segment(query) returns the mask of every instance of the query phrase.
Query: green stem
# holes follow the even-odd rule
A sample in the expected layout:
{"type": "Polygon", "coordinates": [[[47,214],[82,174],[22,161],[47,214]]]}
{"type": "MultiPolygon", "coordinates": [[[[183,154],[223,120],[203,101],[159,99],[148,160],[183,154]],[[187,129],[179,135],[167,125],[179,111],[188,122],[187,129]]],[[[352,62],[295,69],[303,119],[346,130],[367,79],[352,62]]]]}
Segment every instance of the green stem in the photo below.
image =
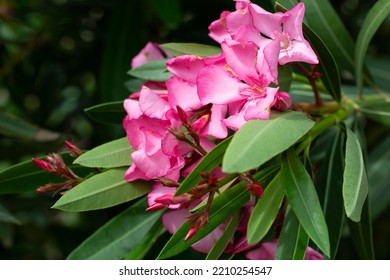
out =
{"type": "Polygon", "coordinates": [[[345,120],[348,117],[352,110],[354,106],[352,102],[347,103],[347,108],[342,107],[337,111],[334,113],[324,117],[312,127],[306,136],[301,142],[297,149],[296,150],[297,154],[298,154],[305,150],[305,148],[309,145],[320,135],[328,129],[334,125],[340,122],[345,120]]]}

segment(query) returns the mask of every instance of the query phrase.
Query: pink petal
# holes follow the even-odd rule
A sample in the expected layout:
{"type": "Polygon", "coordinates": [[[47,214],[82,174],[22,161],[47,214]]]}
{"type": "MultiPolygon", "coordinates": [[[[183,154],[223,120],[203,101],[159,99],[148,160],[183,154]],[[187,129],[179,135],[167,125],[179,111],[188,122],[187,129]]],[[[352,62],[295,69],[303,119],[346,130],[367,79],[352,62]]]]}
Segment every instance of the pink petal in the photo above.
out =
{"type": "Polygon", "coordinates": [[[168,95],[170,107],[175,108],[178,104],[184,111],[195,110],[201,108],[202,104],[199,99],[197,92],[197,88],[195,83],[189,82],[179,78],[174,76],[167,80],[166,84],[168,89],[169,95],[168,95]]]}
{"type": "Polygon", "coordinates": [[[271,13],[258,6],[259,5],[251,4],[249,6],[250,15],[251,13],[253,20],[253,24],[258,31],[264,35],[268,36],[270,38],[274,39],[274,34],[273,36],[274,31],[281,31],[281,23],[289,16],[282,13],[271,13]]]}
{"type": "Polygon", "coordinates": [[[322,255],[318,252],[310,247],[307,247],[305,258],[305,260],[322,260],[324,259],[323,255],[322,255]]]}
{"type": "Polygon", "coordinates": [[[143,150],[137,150],[132,153],[131,156],[133,160],[133,164],[135,164],[139,170],[145,174],[145,176],[153,179],[165,176],[168,171],[169,171],[170,167],[170,162],[169,157],[160,152],[157,153],[152,156],[148,156],[143,150]]]}
{"type": "Polygon", "coordinates": [[[231,75],[233,74],[228,72],[225,68],[218,66],[214,65],[210,65],[201,70],[198,76],[197,82],[198,88],[198,94],[202,104],[206,105],[210,103],[219,104],[228,104],[237,101],[245,99],[246,98],[242,96],[238,93],[244,88],[247,88],[248,86],[242,83],[231,75]]]}
{"type": "Polygon", "coordinates": [[[260,248],[250,251],[245,255],[247,259],[254,260],[273,260],[275,259],[277,246],[278,240],[276,239],[269,242],[265,242],[261,244],[260,248]]]}
{"type": "Polygon", "coordinates": [[[280,44],[279,40],[272,40],[266,45],[262,51],[264,59],[261,63],[259,58],[258,63],[258,71],[262,74],[264,78],[264,82],[263,84],[268,86],[270,82],[277,84],[278,70],[278,64],[280,56],[280,44]]]}
{"type": "Polygon", "coordinates": [[[163,59],[164,57],[161,53],[160,49],[158,45],[158,44],[152,42],[148,42],[145,46],[140,52],[140,53],[135,56],[132,60],[131,65],[132,68],[135,68],[147,62],[154,60],[163,59]]]}
{"type": "Polygon", "coordinates": [[[238,113],[234,115],[230,115],[227,119],[223,120],[223,121],[227,127],[231,128],[232,130],[236,131],[239,129],[247,122],[244,117],[244,112],[238,112],[238,113]]]}
{"type": "Polygon", "coordinates": [[[199,72],[204,66],[203,58],[198,56],[192,55],[183,55],[170,59],[167,63],[167,70],[176,76],[184,80],[192,83],[196,83],[196,78],[199,72]]]}
{"type": "Polygon", "coordinates": [[[129,99],[125,99],[124,102],[124,107],[128,115],[128,117],[131,121],[131,119],[136,119],[140,117],[143,114],[139,106],[139,102],[135,100],[129,99]]]}
{"type": "Polygon", "coordinates": [[[226,59],[227,63],[238,76],[238,78],[245,81],[249,86],[253,86],[256,79],[257,81],[258,74],[256,68],[256,63],[258,48],[253,42],[242,42],[232,41],[226,42],[226,41],[221,44],[221,46],[226,59]]]}
{"type": "MultiPolygon", "coordinates": [[[[155,183],[152,187],[151,191],[148,194],[148,205],[151,206],[155,204],[156,203],[155,200],[160,197],[169,194],[167,195],[172,195],[175,193],[176,189],[177,188],[169,187],[165,187],[160,184],[162,183],[155,183]]],[[[169,205],[169,209],[176,209],[180,207],[180,204],[175,204],[177,205],[169,205]]]]}
{"type": "Polygon", "coordinates": [[[269,119],[271,108],[272,105],[276,94],[278,90],[278,88],[267,88],[266,93],[262,97],[251,100],[246,103],[242,111],[244,112],[244,116],[245,120],[265,120],[269,119]]]}
{"type": "Polygon", "coordinates": [[[298,40],[294,41],[291,41],[291,47],[287,49],[280,52],[279,59],[279,63],[282,65],[286,64],[290,62],[305,62],[311,64],[318,64],[319,62],[317,57],[310,45],[306,40],[302,41],[296,41],[298,40]]]}
{"type": "Polygon", "coordinates": [[[226,16],[231,12],[227,11],[223,11],[221,14],[219,19],[214,21],[210,24],[208,28],[209,30],[209,36],[216,41],[216,42],[221,43],[225,40],[231,38],[230,34],[228,34],[226,27],[226,16]]]}
{"type": "Polygon", "coordinates": [[[159,119],[164,120],[166,119],[165,115],[167,111],[171,108],[169,105],[169,103],[151,90],[145,87],[143,87],[140,93],[140,97],[139,104],[141,111],[147,116],[151,118],[155,118],[159,119]]]}
{"type": "Polygon", "coordinates": [[[289,35],[293,38],[301,40],[303,39],[302,24],[303,19],[304,17],[305,9],[305,5],[302,1],[292,8],[285,13],[285,14],[289,15],[283,26],[284,32],[289,33],[289,35]]]}
{"type": "Polygon", "coordinates": [[[145,173],[140,170],[135,164],[132,164],[128,169],[125,174],[124,178],[129,182],[134,181],[139,179],[143,180],[147,180],[154,179],[145,175],[145,173]]]}
{"type": "Polygon", "coordinates": [[[229,33],[233,38],[241,26],[249,26],[253,25],[251,15],[248,10],[247,5],[245,5],[240,8],[244,8],[230,13],[226,18],[226,25],[228,33],[229,33]]]}
{"type": "Polygon", "coordinates": [[[214,104],[211,109],[211,115],[209,120],[205,127],[201,130],[200,135],[201,136],[208,136],[213,137],[219,139],[223,139],[227,137],[228,131],[226,126],[223,121],[225,118],[227,110],[227,106],[225,105],[220,105],[214,104]]]}

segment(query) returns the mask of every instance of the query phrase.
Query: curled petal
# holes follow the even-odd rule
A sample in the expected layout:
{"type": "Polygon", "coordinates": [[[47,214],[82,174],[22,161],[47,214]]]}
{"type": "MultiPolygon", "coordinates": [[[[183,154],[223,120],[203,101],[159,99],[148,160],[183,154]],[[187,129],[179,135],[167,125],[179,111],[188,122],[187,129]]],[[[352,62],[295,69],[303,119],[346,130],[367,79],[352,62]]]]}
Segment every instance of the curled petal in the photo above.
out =
{"type": "Polygon", "coordinates": [[[218,139],[222,139],[227,137],[228,133],[227,127],[223,121],[225,118],[227,110],[227,105],[220,105],[214,104],[211,109],[211,114],[208,122],[204,128],[200,131],[200,136],[204,136],[204,137],[208,136],[217,138],[218,139]]]}
{"type": "Polygon", "coordinates": [[[170,107],[167,101],[162,98],[151,90],[145,87],[143,87],[140,93],[139,105],[142,112],[147,116],[151,118],[156,118],[161,120],[165,120],[166,119],[165,115],[166,113],[170,108],[170,107]]]}
{"type": "Polygon", "coordinates": [[[226,23],[226,17],[231,13],[228,11],[223,11],[221,14],[219,19],[214,21],[210,24],[208,28],[209,30],[209,36],[216,41],[216,42],[221,43],[225,40],[231,38],[230,34],[227,32],[226,23]]]}

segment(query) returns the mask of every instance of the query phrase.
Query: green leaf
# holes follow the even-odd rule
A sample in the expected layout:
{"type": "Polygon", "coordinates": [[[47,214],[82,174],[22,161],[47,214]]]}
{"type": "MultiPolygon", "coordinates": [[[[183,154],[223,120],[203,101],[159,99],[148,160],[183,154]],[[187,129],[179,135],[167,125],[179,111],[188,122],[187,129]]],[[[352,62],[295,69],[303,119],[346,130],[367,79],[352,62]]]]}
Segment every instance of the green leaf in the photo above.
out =
{"type": "Polygon", "coordinates": [[[17,220],[1,203],[0,205],[0,223],[11,223],[19,225],[21,224],[20,221],[17,220]]]}
{"type": "Polygon", "coordinates": [[[309,237],[306,232],[301,225],[297,217],[291,207],[287,207],[286,213],[282,229],[279,237],[278,244],[276,252],[276,260],[304,260],[309,241],[309,237]]]}
{"type": "Polygon", "coordinates": [[[343,178],[344,178],[343,187],[343,192],[344,206],[347,217],[356,222],[359,221],[363,205],[368,193],[368,183],[363,156],[359,141],[354,133],[347,127],[343,124],[347,136],[345,152],[345,166],[343,178]]]}
{"type": "Polygon", "coordinates": [[[301,137],[307,133],[314,124],[312,120],[308,119],[306,115],[300,112],[291,111],[281,114],[275,114],[268,120],[253,120],[248,122],[235,133],[231,142],[226,151],[222,164],[223,171],[227,173],[241,173],[257,167],[284,151],[297,142],[301,137]]]}
{"type": "Polygon", "coordinates": [[[284,192],[280,182],[279,174],[278,173],[267,187],[264,192],[262,197],[258,200],[254,209],[250,217],[248,224],[248,243],[253,244],[257,243],[262,240],[267,233],[271,227],[277,215],[282,203],[284,196],[284,192]]]}
{"type": "Polygon", "coordinates": [[[307,36],[310,43],[317,55],[320,61],[319,67],[319,71],[322,75],[321,74],[321,79],[326,88],[333,99],[339,103],[341,102],[341,84],[339,70],[336,61],[334,57],[325,44],[315,32],[307,26],[305,24],[303,27],[305,35],[307,36]]]}
{"type": "Polygon", "coordinates": [[[84,153],[75,160],[73,163],[88,167],[107,168],[121,167],[126,166],[130,166],[132,162],[130,155],[133,150],[129,143],[128,139],[125,137],[104,144],[84,153]]]}
{"type": "MultiPolygon", "coordinates": [[[[185,222],[170,239],[158,256],[158,259],[166,259],[174,256],[186,250],[194,243],[200,240],[211,232],[245,204],[250,199],[249,192],[245,189],[246,182],[242,182],[223,193],[214,199],[208,218],[208,223],[195,234],[191,239],[184,241],[184,239],[187,234],[190,227],[189,223],[185,222]]],[[[205,208],[199,210],[201,211],[205,208]]]]}
{"type": "MultiPolygon", "coordinates": [[[[0,172],[0,194],[9,193],[14,193],[31,192],[35,191],[38,187],[42,186],[50,182],[55,183],[63,182],[64,179],[48,173],[41,169],[35,164],[30,160],[28,160],[12,166],[0,172]]],[[[72,165],[74,158],[67,153],[60,154],[62,155],[64,161],[72,170],[76,174],[81,177],[85,176],[91,172],[91,170],[87,168],[77,165],[72,165]]],[[[45,159],[44,157],[40,157],[40,159],[45,159]]]]}
{"type": "Polygon", "coordinates": [[[140,244],[155,224],[161,218],[162,211],[144,212],[147,207],[147,199],[143,198],[132,206],[109,221],[94,233],[75,249],[70,254],[66,259],[73,260],[97,260],[101,259],[108,260],[116,260],[124,258],[129,252],[140,244]]]}
{"type": "Polygon", "coordinates": [[[57,140],[60,136],[60,134],[38,127],[24,120],[13,115],[8,114],[0,112],[0,134],[10,137],[26,140],[42,142],[47,142],[57,140]]]}
{"type": "Polygon", "coordinates": [[[363,72],[364,62],[367,50],[370,42],[372,38],[385,19],[386,19],[390,12],[390,0],[378,0],[374,5],[368,12],[364,20],[358,35],[357,37],[355,55],[355,63],[356,61],[355,73],[357,84],[357,90],[359,95],[362,96],[363,86],[363,72]]]}
{"type": "Polygon", "coordinates": [[[351,238],[358,253],[362,260],[371,260],[375,259],[374,247],[373,242],[372,223],[371,219],[370,210],[369,200],[366,200],[363,206],[362,211],[361,218],[359,222],[355,222],[347,218],[351,238]]]}
{"type": "Polygon", "coordinates": [[[130,201],[139,197],[149,192],[151,187],[151,182],[141,181],[127,182],[124,178],[125,169],[111,169],[109,170],[91,177],[65,193],[52,207],[53,208],[69,211],[79,212],[106,208],[130,201]]]}
{"type": "Polygon", "coordinates": [[[212,149],[197,165],[191,172],[183,181],[178,188],[175,195],[183,194],[189,191],[194,187],[201,181],[201,177],[199,172],[203,171],[207,171],[207,172],[211,171],[221,163],[224,154],[226,149],[231,141],[231,137],[228,137],[212,149]]]}
{"type": "Polygon", "coordinates": [[[367,117],[375,121],[385,125],[390,126],[390,102],[386,102],[380,101],[382,102],[372,102],[365,104],[364,104],[360,107],[360,111],[367,117]]]}
{"type": "Polygon", "coordinates": [[[96,121],[103,123],[112,124],[122,124],[123,120],[126,116],[126,112],[123,106],[123,101],[119,101],[117,102],[113,102],[105,103],[93,106],[85,109],[86,114],[93,120],[96,121]]]}
{"type": "Polygon", "coordinates": [[[159,60],[155,60],[147,62],[135,68],[128,71],[127,74],[128,74],[134,77],[150,81],[160,81],[162,82],[167,80],[172,74],[166,70],[166,63],[168,59],[163,59],[159,60]]]}
{"type": "Polygon", "coordinates": [[[133,248],[132,249],[129,254],[125,257],[125,259],[132,260],[140,260],[144,258],[146,254],[150,251],[151,248],[155,243],[160,235],[164,233],[166,231],[165,228],[162,223],[161,219],[160,219],[156,221],[152,227],[145,235],[138,245],[133,248]]]}
{"type": "Polygon", "coordinates": [[[325,219],[315,188],[311,179],[304,166],[293,149],[289,149],[286,153],[283,154],[281,169],[281,183],[285,190],[287,199],[299,221],[309,236],[320,249],[328,256],[330,255],[329,235],[325,219]]]}
{"type": "Polygon", "coordinates": [[[232,217],[230,221],[224,231],[224,232],[220,238],[214,245],[206,257],[206,260],[217,260],[221,256],[231,240],[234,236],[236,230],[239,224],[240,220],[240,211],[237,211],[232,217]]]}
{"type": "Polygon", "coordinates": [[[344,219],[345,215],[344,212],[342,192],[344,164],[344,152],[343,154],[345,139],[344,134],[341,128],[335,126],[332,131],[331,137],[327,138],[328,145],[323,148],[325,152],[325,157],[319,166],[316,183],[319,197],[325,217],[329,232],[330,246],[330,259],[335,259],[343,227],[344,219]]]}
{"type": "Polygon", "coordinates": [[[367,173],[369,177],[370,186],[369,195],[370,204],[371,208],[372,218],[374,220],[389,207],[390,203],[390,193],[389,189],[390,175],[388,165],[390,161],[390,134],[373,148],[368,155],[367,160],[367,173]]]}
{"type": "Polygon", "coordinates": [[[208,45],[193,43],[167,43],[165,44],[159,45],[164,49],[170,53],[175,56],[178,56],[187,54],[194,55],[202,57],[206,57],[215,55],[221,53],[221,49],[217,47],[208,45]]]}

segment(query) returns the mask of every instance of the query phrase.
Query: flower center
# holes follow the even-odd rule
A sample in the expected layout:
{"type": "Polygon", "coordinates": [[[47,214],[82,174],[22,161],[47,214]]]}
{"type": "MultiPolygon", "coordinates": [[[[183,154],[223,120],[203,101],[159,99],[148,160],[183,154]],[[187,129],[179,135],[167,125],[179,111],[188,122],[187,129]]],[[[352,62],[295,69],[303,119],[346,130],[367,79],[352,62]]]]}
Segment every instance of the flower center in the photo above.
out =
{"type": "Polygon", "coordinates": [[[291,40],[289,34],[287,33],[276,31],[274,31],[274,34],[276,38],[280,40],[280,46],[282,50],[286,50],[290,47],[291,43],[291,40]]]}

